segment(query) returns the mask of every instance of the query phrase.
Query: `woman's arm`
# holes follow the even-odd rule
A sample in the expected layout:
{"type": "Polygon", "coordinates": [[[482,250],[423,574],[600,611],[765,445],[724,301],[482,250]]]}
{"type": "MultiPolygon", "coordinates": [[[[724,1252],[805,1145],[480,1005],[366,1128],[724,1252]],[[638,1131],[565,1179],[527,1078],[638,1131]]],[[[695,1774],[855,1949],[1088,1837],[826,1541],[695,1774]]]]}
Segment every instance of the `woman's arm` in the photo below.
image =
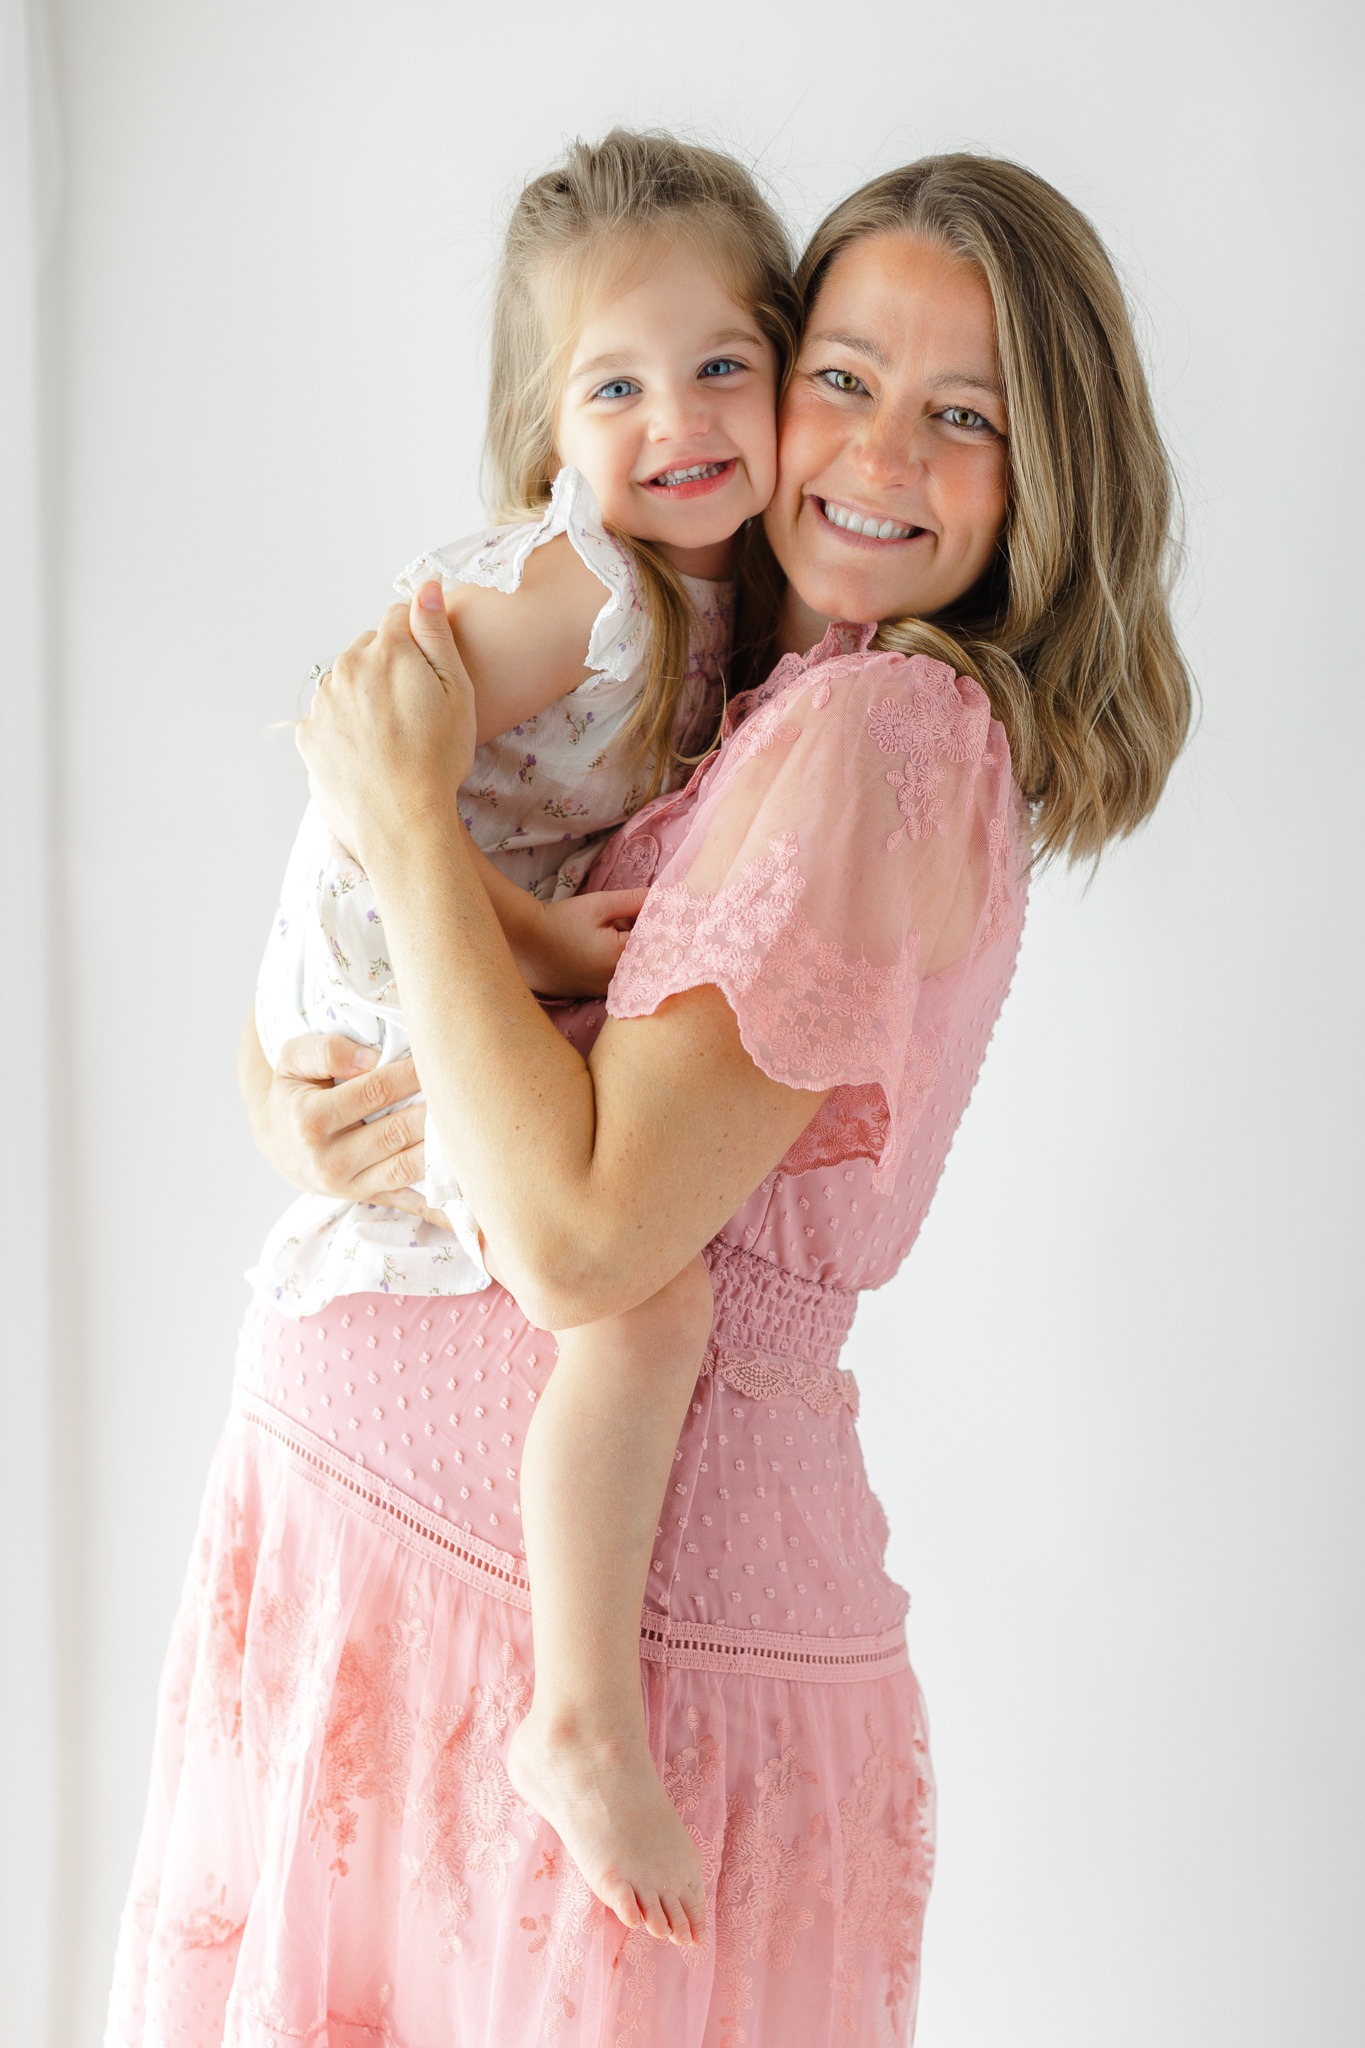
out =
{"type": "Polygon", "coordinates": [[[528,1314],[544,1327],[565,1327],[620,1311],[653,1293],[699,1250],[787,1150],[826,1098],[770,1081],[744,1051],[733,1014],[719,991],[706,987],[672,998],[651,1018],[607,1024],[587,1064],[550,1024],[519,975],[445,794],[467,771],[474,740],[474,706],[434,584],[408,614],[398,608],[334,665],[297,737],[311,774],[339,815],[377,892],[422,1085],[501,1274],[528,1314]]]}

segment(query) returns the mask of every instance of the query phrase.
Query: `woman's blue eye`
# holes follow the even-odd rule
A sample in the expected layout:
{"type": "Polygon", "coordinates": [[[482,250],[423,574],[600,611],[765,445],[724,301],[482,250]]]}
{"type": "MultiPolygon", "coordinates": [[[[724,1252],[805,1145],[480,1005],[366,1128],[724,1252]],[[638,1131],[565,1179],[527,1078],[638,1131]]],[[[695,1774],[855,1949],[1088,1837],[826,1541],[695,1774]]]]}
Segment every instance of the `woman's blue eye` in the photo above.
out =
{"type": "Polygon", "coordinates": [[[864,392],[866,388],[860,379],[847,370],[827,369],[818,373],[822,381],[826,382],[829,387],[842,393],[864,392]]]}
{"type": "Polygon", "coordinates": [[[628,396],[638,388],[631,379],[615,379],[594,390],[593,398],[619,399],[628,396]]]}
{"type": "Polygon", "coordinates": [[[736,359],[718,358],[710,361],[704,365],[699,373],[701,377],[708,378],[729,375],[746,367],[736,359]]]}

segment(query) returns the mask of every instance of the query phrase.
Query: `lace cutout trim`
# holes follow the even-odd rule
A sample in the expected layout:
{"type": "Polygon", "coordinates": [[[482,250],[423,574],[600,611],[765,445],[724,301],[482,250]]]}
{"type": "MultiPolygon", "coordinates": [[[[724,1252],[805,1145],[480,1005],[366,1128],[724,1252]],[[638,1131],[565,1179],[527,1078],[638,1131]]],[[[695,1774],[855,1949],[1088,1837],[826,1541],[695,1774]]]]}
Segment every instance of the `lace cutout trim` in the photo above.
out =
{"type": "Polygon", "coordinates": [[[832,1639],[757,1631],[733,1631],[719,1625],[653,1618],[641,1626],[641,1655],[644,1660],[679,1668],[825,1682],[858,1682],[909,1668],[903,1624],[876,1636],[832,1639]]]}
{"type": "MultiPolygon", "coordinates": [[[[410,1551],[474,1588],[529,1611],[530,1589],[524,1566],[516,1559],[425,1510],[396,1489],[329,1450],[307,1432],[290,1425],[265,1401],[239,1392],[235,1405],[242,1423],[273,1442],[297,1472],[332,1499],[376,1526],[385,1527],[410,1551]]],[[[649,1662],[694,1670],[832,1682],[865,1680],[908,1668],[903,1625],[872,1637],[826,1639],[662,1618],[646,1613],[641,1620],[641,1656],[649,1662]]]]}
{"type": "Polygon", "coordinates": [[[236,1397],[237,1412],[259,1433],[271,1438],[299,1471],[330,1497],[375,1525],[388,1528],[397,1541],[427,1562],[435,1563],[467,1584],[529,1611],[530,1589],[524,1566],[515,1558],[432,1513],[359,1465],[332,1452],[310,1433],[287,1423],[268,1402],[241,1392],[236,1397]]]}

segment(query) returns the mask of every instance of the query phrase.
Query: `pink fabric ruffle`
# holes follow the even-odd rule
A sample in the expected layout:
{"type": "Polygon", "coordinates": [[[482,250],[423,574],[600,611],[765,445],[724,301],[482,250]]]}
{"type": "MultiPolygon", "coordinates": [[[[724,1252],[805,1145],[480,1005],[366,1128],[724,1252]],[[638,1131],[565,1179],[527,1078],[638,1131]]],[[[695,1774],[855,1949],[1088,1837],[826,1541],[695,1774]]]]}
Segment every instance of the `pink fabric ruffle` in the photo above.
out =
{"type": "MultiPolygon", "coordinates": [[[[611,984],[608,1012],[622,1018],[651,1015],[665,998],[706,983],[720,988],[735,1012],[745,1049],[768,1076],[799,1089],[835,1091],[787,1164],[793,1173],[856,1156],[875,1159],[877,1187],[889,1190],[916,1123],[938,1080],[942,1059],[997,970],[975,971],[980,957],[1016,943],[1023,916],[1023,833],[1005,736],[980,685],[927,658],[869,651],[865,628],[850,652],[850,628],[835,628],[812,656],[782,662],[742,723],[695,785],[684,836],[660,866],[611,984]]],[[[655,821],[644,814],[611,844],[592,881],[606,888],[646,865],[632,845],[655,821]]]]}
{"type": "Polygon", "coordinates": [[[337,2048],[524,2048],[551,2040],[579,2048],[743,2048],[780,2042],[827,2048],[904,2042],[912,2022],[931,1857],[932,1791],[920,1694],[910,1671],[792,1680],[721,1669],[703,1647],[677,1661],[656,1647],[641,1665],[652,1740],[667,1786],[704,1852],[708,1888],[709,1940],[691,1959],[622,1928],[594,1902],[552,1831],[519,1803],[505,1771],[506,1744],[531,1695],[530,1616],[514,1558],[499,1592],[487,1544],[464,1570],[430,1538],[451,1528],[316,1442],[244,1404],[219,1449],[160,1699],[152,1796],[121,1936],[107,2048],[294,2048],[302,2041],[337,2048]]]}

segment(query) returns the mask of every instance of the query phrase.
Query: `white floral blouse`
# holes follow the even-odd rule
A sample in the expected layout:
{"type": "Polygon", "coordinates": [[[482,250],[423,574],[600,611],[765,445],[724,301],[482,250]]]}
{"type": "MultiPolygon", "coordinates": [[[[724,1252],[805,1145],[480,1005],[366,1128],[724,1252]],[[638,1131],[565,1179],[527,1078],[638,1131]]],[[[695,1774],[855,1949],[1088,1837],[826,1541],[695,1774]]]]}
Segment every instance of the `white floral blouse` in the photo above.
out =
{"type": "MultiPolygon", "coordinates": [[[[584,657],[593,673],[574,691],[477,749],[471,774],[457,792],[460,813],[475,843],[503,872],[547,901],[575,893],[604,840],[639,805],[647,785],[646,770],[621,739],[649,672],[650,630],[625,557],[603,528],[592,491],[576,470],[564,469],[541,520],[488,531],[419,558],[395,582],[405,597],[430,578],[515,592],[533,550],[562,532],[607,590],[584,657]]],[[[370,881],[309,804],[294,844],[258,981],[256,1015],[262,1046],[273,1066],[288,1039],[305,1033],[339,1031],[379,1049],[382,1065],[410,1050],[383,930],[370,881]]],[[[378,1291],[427,1295],[464,1294],[488,1285],[474,1222],[428,1115],[423,1196],[449,1216],[455,1235],[397,1211],[308,1193],[296,1199],[274,1227],[249,1278],[258,1292],[292,1316],[310,1315],[342,1293],[378,1291]]],[[[721,672],[733,625],[733,586],[686,578],[694,612],[687,685],[675,729],[684,747],[703,742],[716,722],[721,672]]]]}

